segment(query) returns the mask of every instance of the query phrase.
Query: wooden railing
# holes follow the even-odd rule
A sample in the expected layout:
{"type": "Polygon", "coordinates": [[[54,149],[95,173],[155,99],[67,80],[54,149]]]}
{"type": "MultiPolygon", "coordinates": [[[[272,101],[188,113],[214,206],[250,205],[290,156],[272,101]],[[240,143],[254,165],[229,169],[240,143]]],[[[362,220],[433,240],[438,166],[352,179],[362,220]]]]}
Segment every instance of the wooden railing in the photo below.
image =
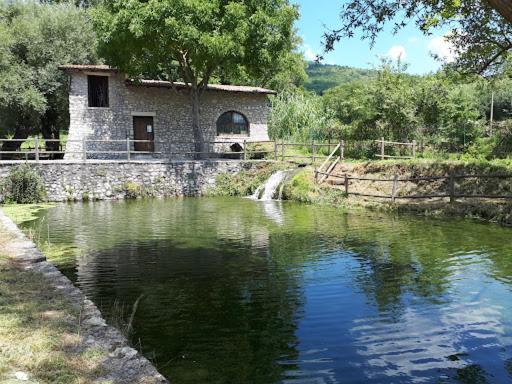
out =
{"type": "Polygon", "coordinates": [[[344,159],[344,143],[342,140],[334,149],[327,158],[320,166],[320,167],[315,170],[315,182],[321,183],[328,178],[339,162],[344,159]],[[339,155],[333,161],[333,159],[339,150],[339,155]],[[324,173],[319,180],[318,181],[318,177],[320,173],[324,173]]]}
{"type": "Polygon", "coordinates": [[[92,159],[121,159],[131,161],[140,155],[154,155],[159,158],[170,159],[183,157],[190,158],[215,158],[222,157],[249,161],[261,158],[278,161],[309,161],[312,165],[327,158],[322,152],[329,151],[337,145],[333,143],[312,142],[308,143],[292,143],[281,141],[220,140],[203,142],[203,151],[195,151],[195,142],[187,141],[174,141],[170,142],[126,139],[122,140],[111,139],[107,140],[91,139],[61,141],[56,139],[27,138],[29,139],[0,139],[0,148],[4,148],[3,143],[18,144],[16,149],[0,149],[0,160],[21,160],[38,162],[41,160],[61,158],[68,154],[74,160],[86,161],[92,159]],[[148,151],[135,150],[135,144],[150,144],[156,150],[148,151]],[[232,144],[239,144],[241,148],[237,151],[229,149],[232,144]],[[59,150],[46,149],[54,143],[58,143],[59,150]],[[188,151],[182,148],[191,148],[188,151]]]}
{"type": "MultiPolygon", "coordinates": [[[[347,196],[351,195],[356,196],[389,199],[393,201],[400,199],[421,199],[444,198],[449,198],[451,203],[455,202],[457,198],[474,198],[497,199],[512,199],[512,194],[498,194],[478,193],[475,194],[456,192],[456,180],[473,179],[512,179],[512,174],[482,174],[466,175],[452,174],[444,176],[432,176],[418,177],[400,178],[397,174],[390,178],[383,178],[361,177],[350,176],[346,174],[341,175],[331,174],[328,176],[343,180],[344,191],[347,196]],[[399,195],[399,184],[405,182],[433,181],[434,180],[448,180],[447,187],[448,190],[429,194],[399,195]],[[386,195],[382,194],[373,194],[354,192],[350,190],[351,181],[364,181],[388,183],[392,183],[391,193],[386,195]]],[[[319,174],[328,175],[326,172],[318,172],[319,174]]]]}
{"type": "Polygon", "coordinates": [[[390,158],[393,159],[408,159],[416,157],[417,145],[416,141],[414,140],[411,142],[404,142],[386,141],[384,137],[382,137],[381,140],[376,140],[377,143],[379,143],[380,153],[374,156],[378,157],[382,160],[390,158]],[[411,150],[411,156],[390,155],[386,155],[386,146],[392,145],[399,148],[404,147],[411,150]]]}

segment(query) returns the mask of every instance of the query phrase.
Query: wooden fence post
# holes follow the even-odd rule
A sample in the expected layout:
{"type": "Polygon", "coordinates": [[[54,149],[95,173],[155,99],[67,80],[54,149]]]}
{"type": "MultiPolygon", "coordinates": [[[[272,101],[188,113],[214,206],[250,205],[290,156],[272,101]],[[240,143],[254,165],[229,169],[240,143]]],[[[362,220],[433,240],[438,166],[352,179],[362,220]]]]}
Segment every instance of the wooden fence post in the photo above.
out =
{"type": "Polygon", "coordinates": [[[381,137],[381,160],[384,160],[385,152],[385,146],[384,137],[381,137]]]}
{"type": "Polygon", "coordinates": [[[277,161],[278,159],[278,148],[277,139],[275,139],[274,142],[274,160],[277,161]]]}
{"type": "Polygon", "coordinates": [[[39,139],[37,136],[35,139],[35,158],[36,162],[39,162],[39,139]]]}
{"type": "Polygon", "coordinates": [[[243,146],[243,158],[245,162],[247,159],[247,141],[248,140],[244,139],[243,146]]]}
{"type": "Polygon", "coordinates": [[[129,137],[127,137],[126,142],[127,159],[128,162],[131,161],[130,145],[130,141],[129,137]]]}
{"type": "Polygon", "coordinates": [[[394,202],[396,198],[398,183],[398,176],[399,175],[395,174],[393,180],[392,192],[391,197],[392,201],[394,202]]]}
{"type": "Polygon", "coordinates": [[[416,140],[413,140],[412,145],[412,154],[413,158],[416,158],[416,144],[417,146],[416,140]]]}
{"type": "Polygon", "coordinates": [[[83,161],[86,162],[87,160],[86,142],[86,140],[84,137],[82,140],[82,151],[83,161]]]}
{"type": "Polygon", "coordinates": [[[284,163],[285,159],[285,143],[283,138],[281,143],[282,149],[282,160],[284,163]]]}
{"type": "Polygon", "coordinates": [[[455,178],[453,174],[450,174],[449,181],[449,187],[450,203],[454,203],[455,201],[455,178]]]}
{"type": "Polygon", "coordinates": [[[347,174],[344,175],[344,181],[345,193],[348,197],[349,193],[349,179],[347,174]]]}
{"type": "Polygon", "coordinates": [[[315,164],[315,154],[316,148],[314,140],[312,142],[312,164],[315,164]]]}
{"type": "Polygon", "coordinates": [[[341,140],[340,143],[340,159],[343,160],[344,160],[345,144],[344,140],[341,140]]]}

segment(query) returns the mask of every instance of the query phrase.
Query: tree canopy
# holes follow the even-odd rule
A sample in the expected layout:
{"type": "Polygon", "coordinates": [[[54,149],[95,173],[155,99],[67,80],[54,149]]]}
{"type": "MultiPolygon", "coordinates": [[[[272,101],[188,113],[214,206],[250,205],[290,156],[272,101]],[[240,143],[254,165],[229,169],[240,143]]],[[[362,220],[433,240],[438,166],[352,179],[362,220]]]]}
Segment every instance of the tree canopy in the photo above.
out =
{"type": "Polygon", "coordinates": [[[294,21],[298,18],[298,10],[286,0],[242,0],[238,1],[216,0],[157,0],[151,1],[135,0],[131,1],[113,0],[102,4],[93,10],[94,17],[99,37],[99,52],[111,64],[133,77],[149,75],[171,81],[181,80],[190,86],[192,117],[196,151],[201,152],[204,140],[202,131],[199,126],[199,116],[200,94],[214,76],[225,77],[236,76],[242,73],[253,79],[268,79],[282,67],[283,57],[293,52],[295,41],[294,21]]]}
{"type": "Polygon", "coordinates": [[[92,63],[96,61],[95,50],[95,37],[92,25],[85,12],[71,5],[43,5],[35,3],[16,3],[0,4],[0,132],[1,136],[12,135],[16,138],[24,139],[33,134],[42,133],[45,138],[52,139],[58,138],[59,130],[68,126],[68,111],[67,76],[59,70],[58,66],[64,63],[92,63]]]}
{"type": "Polygon", "coordinates": [[[324,40],[326,51],[333,50],[336,43],[345,38],[354,36],[356,31],[360,31],[363,39],[367,39],[373,44],[379,33],[383,31],[384,26],[389,23],[393,24],[395,32],[407,25],[408,22],[414,22],[426,34],[430,34],[437,27],[448,27],[452,31],[444,37],[452,44],[456,62],[452,65],[465,72],[475,72],[483,74],[491,74],[499,71],[512,49],[512,3],[507,0],[489,0],[485,1],[463,0],[415,0],[411,1],[391,0],[351,0],[344,4],[341,14],[341,27],[325,33],[324,40]]]}

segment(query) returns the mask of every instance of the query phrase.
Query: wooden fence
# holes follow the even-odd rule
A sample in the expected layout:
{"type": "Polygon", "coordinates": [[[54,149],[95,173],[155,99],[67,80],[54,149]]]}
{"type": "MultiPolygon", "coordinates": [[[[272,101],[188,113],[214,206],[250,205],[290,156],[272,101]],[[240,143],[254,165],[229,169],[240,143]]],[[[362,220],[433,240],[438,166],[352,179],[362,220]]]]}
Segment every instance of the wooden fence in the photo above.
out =
{"type": "Polygon", "coordinates": [[[376,140],[377,143],[379,143],[380,153],[375,155],[382,160],[387,159],[410,159],[416,157],[417,148],[417,144],[415,140],[411,142],[402,142],[386,141],[384,137],[382,137],[381,140],[376,140]],[[399,149],[403,147],[410,152],[410,156],[408,155],[403,156],[399,155],[386,155],[386,146],[388,146],[391,145],[398,147],[399,149]]]}
{"type": "Polygon", "coordinates": [[[117,160],[121,159],[129,161],[136,160],[139,155],[153,156],[164,159],[183,158],[225,158],[251,161],[261,159],[272,160],[308,162],[315,164],[319,161],[323,161],[336,143],[313,142],[307,143],[293,143],[282,141],[256,141],[242,140],[234,141],[224,140],[203,142],[203,151],[179,149],[184,147],[195,148],[194,142],[178,141],[169,142],[127,139],[123,140],[66,140],[31,138],[27,139],[0,139],[0,148],[4,148],[3,143],[20,144],[16,149],[0,149],[0,160],[14,160],[36,161],[63,158],[64,154],[72,155],[73,159],[79,159],[83,161],[100,158],[117,160]],[[150,144],[157,150],[143,151],[134,149],[136,144],[150,144]],[[57,143],[58,150],[48,149],[47,144],[51,148],[51,143],[57,143]],[[234,144],[240,144],[239,150],[233,150],[229,147],[234,144]]]}
{"type": "Polygon", "coordinates": [[[491,174],[487,175],[483,174],[467,175],[452,174],[444,176],[434,176],[418,177],[400,178],[397,174],[392,178],[383,178],[357,177],[346,175],[329,174],[325,172],[318,172],[319,174],[343,180],[344,191],[347,196],[351,195],[356,196],[389,199],[393,201],[400,199],[421,199],[444,198],[449,198],[451,203],[455,202],[457,198],[475,198],[498,199],[512,199],[512,194],[507,195],[503,194],[481,194],[457,193],[456,188],[456,180],[473,179],[512,179],[512,175],[500,174],[491,174]],[[443,191],[439,193],[421,195],[417,194],[413,195],[398,195],[399,185],[402,182],[432,181],[435,180],[448,180],[447,187],[447,191],[443,191]],[[369,194],[350,191],[350,181],[368,181],[375,182],[392,183],[391,193],[388,195],[369,194]]]}

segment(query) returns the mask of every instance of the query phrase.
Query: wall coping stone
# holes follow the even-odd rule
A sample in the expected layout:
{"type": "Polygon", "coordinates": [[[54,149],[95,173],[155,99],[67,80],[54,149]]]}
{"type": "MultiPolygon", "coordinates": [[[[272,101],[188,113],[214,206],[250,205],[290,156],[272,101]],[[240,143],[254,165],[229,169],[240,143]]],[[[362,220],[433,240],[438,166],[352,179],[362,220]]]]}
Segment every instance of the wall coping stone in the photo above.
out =
{"type": "Polygon", "coordinates": [[[60,165],[75,164],[213,164],[236,163],[243,163],[241,164],[250,163],[270,163],[275,161],[273,160],[251,160],[223,159],[199,160],[165,160],[160,159],[150,160],[111,160],[113,159],[105,160],[95,159],[93,160],[88,160],[85,162],[82,160],[42,160],[38,161],[32,160],[27,161],[25,160],[0,160],[0,166],[4,164],[7,165],[24,164],[26,163],[31,165],[46,164],[56,164],[60,165]]]}

